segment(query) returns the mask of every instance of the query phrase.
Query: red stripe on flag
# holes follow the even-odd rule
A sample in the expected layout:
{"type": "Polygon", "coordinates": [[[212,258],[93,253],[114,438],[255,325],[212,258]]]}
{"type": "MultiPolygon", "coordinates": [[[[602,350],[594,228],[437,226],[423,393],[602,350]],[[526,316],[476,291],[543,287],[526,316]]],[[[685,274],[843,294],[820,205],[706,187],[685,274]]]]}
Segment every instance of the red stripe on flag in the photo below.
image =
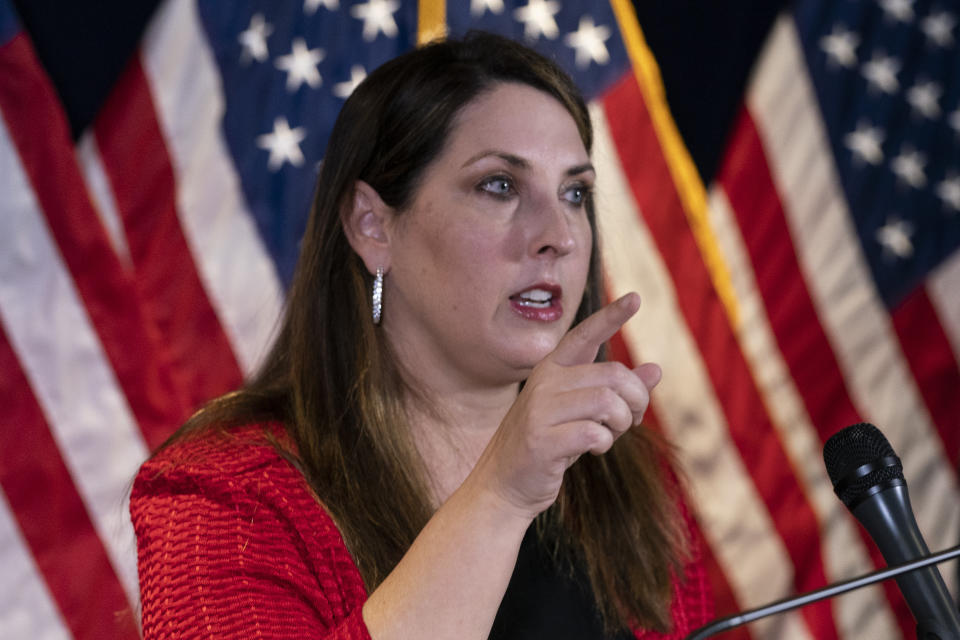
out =
{"type": "Polygon", "coordinates": [[[175,180],[168,152],[139,56],[134,56],[97,118],[95,132],[103,163],[111,183],[124,225],[137,282],[144,293],[146,309],[158,326],[177,375],[190,397],[190,403],[194,407],[241,385],[242,374],[227,338],[204,289],[178,218],[175,201],[175,180]]]}
{"type": "MultiPolygon", "coordinates": [[[[774,183],[755,123],[746,109],[742,109],[736,122],[718,178],[726,193],[736,216],[771,327],[795,385],[822,443],[842,427],[862,420],[849,395],[837,360],[819,320],[796,255],[778,191],[774,183]]],[[[892,606],[900,627],[906,637],[914,633],[915,624],[895,583],[887,581],[884,585],[886,595],[892,606]]],[[[875,564],[885,566],[881,554],[865,531],[857,527],[875,564]]]]}
{"type": "Polygon", "coordinates": [[[821,325],[807,288],[794,250],[779,196],[768,168],[759,135],[749,114],[741,109],[718,179],[725,190],[737,219],[773,332],[809,415],[823,442],[842,427],[861,420],[849,396],[835,356],[821,325]]]}
{"type": "Polygon", "coordinates": [[[8,124],[9,131],[50,228],[133,413],[148,443],[157,442],[190,415],[190,405],[172,375],[170,365],[161,351],[161,337],[144,312],[142,295],[116,255],[89,197],[73,152],[73,145],[61,106],[26,37],[20,35],[7,44],[2,54],[4,83],[0,83],[0,107],[8,124]]]}
{"type": "Polygon", "coordinates": [[[893,323],[904,353],[944,447],[947,456],[955,469],[960,457],[960,370],[953,356],[952,348],[924,287],[920,286],[913,292],[894,310],[892,315],[893,323]]]}
{"type": "Polygon", "coordinates": [[[4,427],[0,429],[0,483],[29,548],[70,631],[77,638],[111,637],[135,639],[139,637],[136,621],[118,578],[66,466],[39,405],[0,324],[0,406],[4,407],[4,427]],[[64,536],[68,532],[70,544],[64,544],[64,536]]]}
{"type": "MultiPolygon", "coordinates": [[[[798,591],[810,590],[826,584],[818,522],[774,429],[711,281],[688,223],[638,85],[633,76],[628,76],[606,95],[604,102],[612,136],[618,149],[623,167],[647,224],[674,282],[678,302],[698,346],[727,420],[731,436],[786,548],[795,570],[793,583],[798,591]]],[[[838,637],[829,601],[803,608],[801,612],[814,637],[825,639],[838,637]]]]}

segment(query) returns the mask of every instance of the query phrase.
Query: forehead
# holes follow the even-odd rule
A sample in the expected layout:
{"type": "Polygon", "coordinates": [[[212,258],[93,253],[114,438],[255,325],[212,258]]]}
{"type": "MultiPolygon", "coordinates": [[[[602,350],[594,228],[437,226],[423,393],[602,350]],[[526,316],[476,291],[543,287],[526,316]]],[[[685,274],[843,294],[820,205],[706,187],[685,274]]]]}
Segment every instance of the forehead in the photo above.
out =
{"type": "Polygon", "coordinates": [[[463,108],[454,121],[446,145],[448,151],[465,153],[478,147],[488,147],[528,155],[562,152],[566,155],[576,156],[577,161],[584,161],[588,156],[575,120],[562,103],[551,95],[528,85],[517,83],[500,83],[476,97],[463,108]]]}

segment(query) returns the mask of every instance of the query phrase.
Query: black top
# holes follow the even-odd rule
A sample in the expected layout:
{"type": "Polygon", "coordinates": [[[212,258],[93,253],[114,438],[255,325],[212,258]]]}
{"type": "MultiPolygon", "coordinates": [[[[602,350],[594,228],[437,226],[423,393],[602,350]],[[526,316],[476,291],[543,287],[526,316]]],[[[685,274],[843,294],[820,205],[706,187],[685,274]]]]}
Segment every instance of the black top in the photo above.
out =
{"type": "Polygon", "coordinates": [[[531,526],[524,537],[519,552],[517,563],[490,633],[489,640],[539,639],[553,640],[634,640],[633,634],[625,630],[611,636],[604,634],[602,622],[589,581],[582,568],[577,567],[571,572],[556,565],[531,526]]]}

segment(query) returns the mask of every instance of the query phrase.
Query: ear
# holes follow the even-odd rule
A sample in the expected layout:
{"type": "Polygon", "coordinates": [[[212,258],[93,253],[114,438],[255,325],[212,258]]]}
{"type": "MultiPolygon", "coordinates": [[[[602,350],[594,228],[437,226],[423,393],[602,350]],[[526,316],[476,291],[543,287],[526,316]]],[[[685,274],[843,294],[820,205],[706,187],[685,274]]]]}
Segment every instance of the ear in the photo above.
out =
{"type": "Polygon", "coordinates": [[[352,198],[342,213],[342,222],[347,239],[353,249],[363,261],[369,273],[374,274],[378,268],[383,268],[385,272],[389,271],[390,263],[390,245],[388,227],[394,215],[393,209],[384,203],[377,192],[366,182],[358,180],[355,185],[352,198]]]}

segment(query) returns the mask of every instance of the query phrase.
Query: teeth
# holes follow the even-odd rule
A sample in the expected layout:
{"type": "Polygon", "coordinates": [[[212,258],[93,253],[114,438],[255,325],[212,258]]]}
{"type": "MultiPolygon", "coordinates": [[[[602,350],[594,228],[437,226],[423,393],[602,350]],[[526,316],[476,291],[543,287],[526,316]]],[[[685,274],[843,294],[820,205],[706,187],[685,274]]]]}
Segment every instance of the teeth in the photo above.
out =
{"type": "Polygon", "coordinates": [[[545,308],[550,306],[554,294],[547,291],[539,289],[533,289],[522,293],[518,297],[518,302],[524,306],[538,308],[545,308]]]}
{"type": "Polygon", "coordinates": [[[545,302],[551,300],[553,296],[550,292],[539,289],[532,289],[521,294],[521,299],[537,302],[545,302]]]}

